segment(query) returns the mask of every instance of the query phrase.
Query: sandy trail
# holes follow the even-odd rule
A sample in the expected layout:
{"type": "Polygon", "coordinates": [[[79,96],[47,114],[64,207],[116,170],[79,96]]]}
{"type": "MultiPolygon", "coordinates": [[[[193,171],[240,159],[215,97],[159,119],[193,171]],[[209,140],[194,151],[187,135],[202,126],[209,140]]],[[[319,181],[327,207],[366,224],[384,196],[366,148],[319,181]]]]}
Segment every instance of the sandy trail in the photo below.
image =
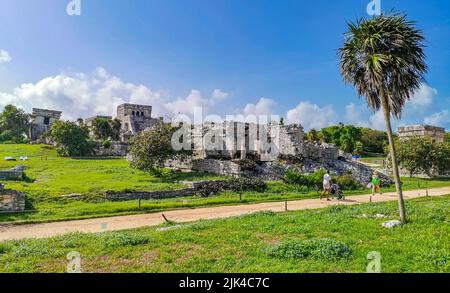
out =
{"type": "MultiPolygon", "coordinates": [[[[91,219],[59,222],[36,224],[14,225],[0,225],[0,241],[13,240],[32,238],[43,238],[75,232],[92,233],[108,231],[115,231],[143,227],[161,225],[164,221],[161,213],[156,213],[91,219]]],[[[163,212],[168,219],[180,223],[196,221],[202,219],[214,219],[231,217],[243,215],[261,211],[285,212],[285,201],[281,202],[273,202],[241,205],[212,207],[191,209],[182,209],[163,212]]],[[[287,205],[289,211],[324,208],[333,205],[349,205],[367,203],[370,201],[370,195],[349,196],[346,201],[338,201],[334,200],[330,202],[318,199],[307,199],[303,200],[289,201],[287,205]]],[[[396,193],[392,192],[381,195],[377,195],[373,198],[373,202],[384,202],[397,200],[396,193]]],[[[450,186],[448,187],[430,189],[428,192],[429,196],[440,196],[450,194],[450,186]]],[[[425,196],[425,190],[413,190],[404,192],[405,199],[411,199],[425,196]]]]}

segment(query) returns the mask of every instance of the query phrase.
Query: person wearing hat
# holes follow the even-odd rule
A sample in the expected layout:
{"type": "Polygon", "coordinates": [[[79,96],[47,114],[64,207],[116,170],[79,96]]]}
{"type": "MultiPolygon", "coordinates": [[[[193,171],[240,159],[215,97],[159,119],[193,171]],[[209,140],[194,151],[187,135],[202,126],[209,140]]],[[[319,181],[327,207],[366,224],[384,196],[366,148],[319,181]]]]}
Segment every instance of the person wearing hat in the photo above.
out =
{"type": "Polygon", "coordinates": [[[382,195],[381,188],[381,182],[379,176],[379,172],[375,171],[373,174],[372,179],[372,195],[375,195],[376,188],[381,196],[382,195]]]}

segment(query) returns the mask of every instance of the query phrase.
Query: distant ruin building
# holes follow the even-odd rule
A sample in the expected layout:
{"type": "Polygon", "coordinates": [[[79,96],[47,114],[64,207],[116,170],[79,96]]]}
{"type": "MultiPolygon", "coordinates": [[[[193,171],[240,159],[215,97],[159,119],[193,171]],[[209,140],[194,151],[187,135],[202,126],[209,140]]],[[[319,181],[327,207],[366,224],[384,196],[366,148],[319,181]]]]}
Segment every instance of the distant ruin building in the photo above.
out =
{"type": "Polygon", "coordinates": [[[151,118],[152,110],[152,106],[131,104],[122,104],[117,107],[117,118],[121,121],[122,125],[122,140],[127,141],[130,137],[135,135],[142,131],[155,125],[157,122],[162,120],[162,118],[151,118]]]}
{"type": "Polygon", "coordinates": [[[50,130],[52,125],[55,121],[60,120],[62,112],[53,110],[33,108],[32,111],[32,116],[31,114],[32,119],[30,131],[30,139],[33,141],[37,140],[41,138],[42,134],[50,130]]]}
{"type": "Polygon", "coordinates": [[[430,138],[433,142],[440,143],[444,142],[445,138],[445,130],[444,128],[428,125],[409,125],[407,126],[399,127],[398,132],[400,139],[407,139],[413,137],[425,137],[430,138]]]}

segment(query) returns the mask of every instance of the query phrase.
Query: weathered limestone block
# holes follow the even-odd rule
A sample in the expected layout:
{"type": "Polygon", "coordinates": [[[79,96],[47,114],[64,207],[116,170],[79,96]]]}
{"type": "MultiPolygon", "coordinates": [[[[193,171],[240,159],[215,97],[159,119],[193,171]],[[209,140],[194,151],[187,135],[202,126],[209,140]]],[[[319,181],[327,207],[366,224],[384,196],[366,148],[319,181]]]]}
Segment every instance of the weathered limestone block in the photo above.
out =
{"type": "Polygon", "coordinates": [[[95,150],[95,155],[100,156],[106,156],[123,157],[127,156],[127,155],[129,144],[124,142],[112,141],[110,147],[106,148],[102,146],[97,147],[95,150]]]}
{"type": "Polygon", "coordinates": [[[240,165],[231,161],[224,161],[212,159],[206,159],[202,160],[192,160],[192,170],[201,172],[205,172],[224,175],[229,176],[233,176],[240,175],[241,171],[240,165]]]}
{"type": "Polygon", "coordinates": [[[3,185],[1,183],[0,186],[0,211],[5,212],[13,212],[24,211],[25,209],[26,199],[24,194],[20,192],[14,190],[4,189],[3,185]]]}
{"type": "Polygon", "coordinates": [[[0,180],[23,180],[24,178],[24,174],[25,166],[23,165],[17,165],[17,166],[9,170],[0,170],[0,180]]]}

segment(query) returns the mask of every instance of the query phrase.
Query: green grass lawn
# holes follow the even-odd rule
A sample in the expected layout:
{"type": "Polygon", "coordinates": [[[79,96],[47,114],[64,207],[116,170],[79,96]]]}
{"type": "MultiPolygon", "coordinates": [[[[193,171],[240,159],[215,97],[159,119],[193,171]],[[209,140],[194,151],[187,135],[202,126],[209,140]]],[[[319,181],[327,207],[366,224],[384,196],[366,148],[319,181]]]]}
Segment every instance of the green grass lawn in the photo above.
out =
{"type": "Polygon", "coordinates": [[[47,239],[0,242],[0,272],[64,272],[68,263],[67,254],[72,251],[80,252],[82,268],[84,272],[221,272],[274,272],[366,272],[368,253],[374,251],[381,253],[381,272],[415,273],[424,272],[450,272],[450,196],[435,198],[422,198],[406,202],[409,224],[392,229],[382,228],[381,223],[389,219],[397,219],[397,206],[395,202],[347,206],[337,206],[324,209],[290,212],[278,214],[267,212],[233,218],[182,224],[180,228],[166,231],[157,231],[155,227],[116,232],[108,232],[96,234],[71,234],[47,239]],[[289,257],[300,251],[303,257],[289,257]],[[375,218],[375,214],[384,214],[386,218],[375,218]],[[323,243],[325,238],[330,245],[310,245],[323,243]]]}
{"type": "MultiPolygon", "coordinates": [[[[5,181],[7,188],[17,189],[26,193],[28,200],[27,209],[35,211],[24,213],[0,213],[0,222],[9,222],[22,223],[66,220],[152,212],[170,209],[198,207],[202,206],[240,204],[269,201],[290,200],[317,197],[317,191],[298,191],[294,188],[281,182],[270,182],[267,192],[263,193],[247,192],[242,194],[242,200],[237,193],[224,192],[211,198],[193,197],[176,198],[161,200],[150,200],[142,201],[139,209],[137,201],[117,202],[106,202],[103,195],[106,191],[137,190],[147,191],[169,189],[178,189],[184,186],[173,182],[183,180],[193,180],[220,179],[225,177],[193,173],[184,173],[178,174],[171,180],[165,180],[153,177],[146,173],[130,168],[128,162],[122,158],[90,159],[75,159],[58,157],[55,150],[41,145],[0,145],[0,169],[8,169],[21,162],[7,162],[2,159],[7,156],[19,157],[28,156],[30,160],[24,163],[26,167],[26,174],[29,178],[28,182],[18,181],[5,181]],[[87,196],[82,199],[65,199],[60,196],[71,193],[80,193],[87,196]]],[[[412,189],[428,187],[435,187],[450,186],[450,180],[435,180],[413,179],[403,178],[404,189],[412,189]]],[[[353,195],[367,193],[368,189],[344,192],[348,195],[353,195]]],[[[394,186],[383,191],[395,191],[394,186]]]]}
{"type": "Polygon", "coordinates": [[[51,200],[70,193],[90,194],[94,195],[108,191],[137,190],[146,191],[182,189],[183,185],[174,183],[174,181],[212,179],[220,178],[220,176],[197,174],[199,173],[179,174],[172,180],[166,181],[152,176],[146,173],[131,168],[128,162],[122,158],[114,158],[78,159],[58,157],[54,148],[41,145],[14,145],[0,145],[0,169],[8,169],[23,163],[26,167],[27,182],[7,182],[7,187],[25,192],[30,199],[42,201],[51,200]],[[7,162],[2,159],[8,156],[18,158],[26,155],[30,161],[22,162],[7,162]]]}

